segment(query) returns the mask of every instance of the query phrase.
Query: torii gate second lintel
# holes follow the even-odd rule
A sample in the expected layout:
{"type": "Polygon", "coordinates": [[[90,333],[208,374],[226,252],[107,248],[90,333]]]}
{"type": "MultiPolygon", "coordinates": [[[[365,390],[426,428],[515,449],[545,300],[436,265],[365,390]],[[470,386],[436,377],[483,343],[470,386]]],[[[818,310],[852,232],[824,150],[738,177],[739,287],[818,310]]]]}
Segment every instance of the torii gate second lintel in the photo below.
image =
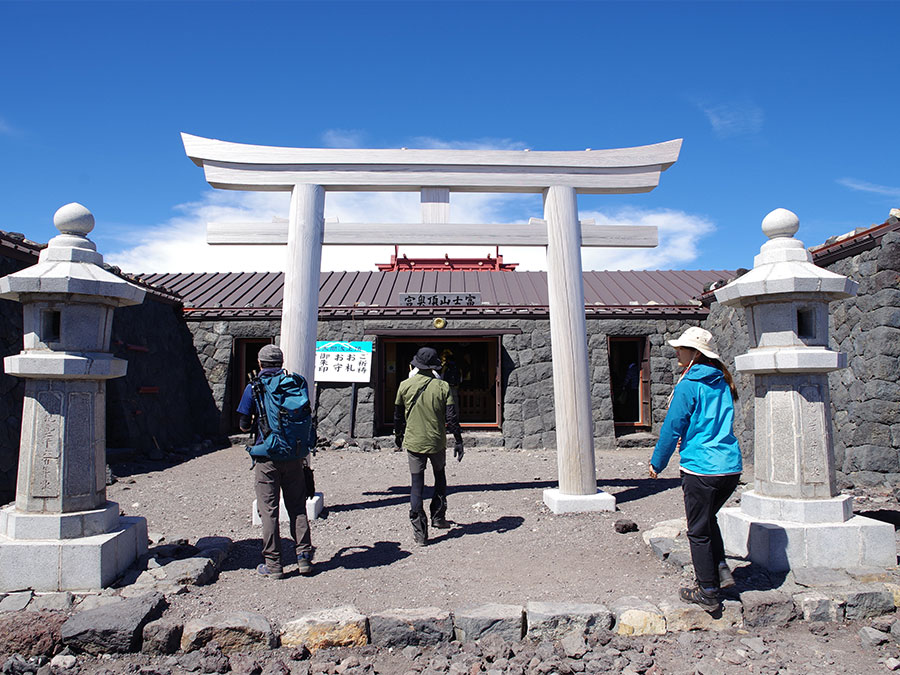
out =
{"type": "Polygon", "coordinates": [[[289,221],[264,225],[211,225],[209,236],[218,243],[248,243],[260,234],[272,239],[265,243],[287,243],[289,260],[286,268],[281,341],[286,366],[313,381],[317,315],[302,308],[318,306],[322,243],[434,243],[433,233],[420,225],[377,225],[379,235],[370,239],[364,225],[324,224],[325,191],[421,191],[423,223],[441,224],[441,231],[454,230],[453,243],[476,244],[489,241],[506,245],[546,245],[559,483],[559,490],[545,490],[544,500],[553,512],[615,509],[615,498],[597,489],[590,395],[590,372],[587,348],[580,247],[585,244],[604,246],[656,246],[656,228],[597,228],[578,221],[577,194],[614,194],[648,192],[658,185],[660,174],[677,160],[682,140],[624,149],[550,152],[458,150],[383,150],[309,149],[246,145],[181,134],[187,155],[203,170],[212,187],[240,190],[292,191],[289,221]],[[524,225],[465,225],[448,227],[450,192],[543,193],[544,219],[524,225]]]}

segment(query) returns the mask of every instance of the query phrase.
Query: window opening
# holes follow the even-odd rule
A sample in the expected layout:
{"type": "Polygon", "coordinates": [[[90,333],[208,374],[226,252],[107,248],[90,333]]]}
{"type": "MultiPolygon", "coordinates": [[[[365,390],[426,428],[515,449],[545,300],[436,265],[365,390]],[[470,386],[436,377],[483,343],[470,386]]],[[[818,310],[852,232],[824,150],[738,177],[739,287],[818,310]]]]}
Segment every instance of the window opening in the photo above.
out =
{"type": "Polygon", "coordinates": [[[239,416],[236,410],[243,392],[250,379],[250,372],[259,370],[258,355],[263,346],[274,343],[274,339],[268,338],[235,338],[233,345],[233,357],[235,365],[232,381],[231,411],[232,427],[237,430],[239,416]]]}
{"type": "Polygon", "coordinates": [[[800,339],[815,339],[815,313],[813,309],[801,309],[797,311],[797,334],[800,339]]]}
{"type": "Polygon", "coordinates": [[[60,342],[61,336],[61,312],[57,310],[46,310],[41,312],[41,333],[40,340],[45,344],[53,342],[60,342]]]}

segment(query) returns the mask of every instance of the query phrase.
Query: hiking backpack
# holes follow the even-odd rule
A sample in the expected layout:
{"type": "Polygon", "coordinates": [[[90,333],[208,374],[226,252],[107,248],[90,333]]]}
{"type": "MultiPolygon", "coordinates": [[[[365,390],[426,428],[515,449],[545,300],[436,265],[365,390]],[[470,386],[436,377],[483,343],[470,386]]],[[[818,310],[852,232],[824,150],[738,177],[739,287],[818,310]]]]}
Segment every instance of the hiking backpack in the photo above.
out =
{"type": "Polygon", "coordinates": [[[257,444],[247,448],[252,457],[265,457],[278,461],[290,460],[305,457],[315,445],[315,434],[307,384],[304,378],[297,374],[282,371],[273,375],[252,377],[250,384],[257,410],[259,435],[257,444]]]}

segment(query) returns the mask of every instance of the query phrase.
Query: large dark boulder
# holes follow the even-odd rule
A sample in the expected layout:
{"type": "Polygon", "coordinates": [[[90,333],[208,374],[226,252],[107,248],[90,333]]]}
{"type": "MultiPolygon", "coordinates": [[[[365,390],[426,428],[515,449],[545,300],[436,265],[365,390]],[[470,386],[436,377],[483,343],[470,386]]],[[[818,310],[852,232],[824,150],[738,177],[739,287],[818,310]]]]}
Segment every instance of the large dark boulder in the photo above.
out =
{"type": "Polygon", "coordinates": [[[137,652],[141,650],[143,631],[145,625],[161,616],[167,605],[165,598],[161,593],[152,592],[141,596],[77,613],[62,625],[61,636],[64,644],[75,650],[92,654],[137,652]]]}

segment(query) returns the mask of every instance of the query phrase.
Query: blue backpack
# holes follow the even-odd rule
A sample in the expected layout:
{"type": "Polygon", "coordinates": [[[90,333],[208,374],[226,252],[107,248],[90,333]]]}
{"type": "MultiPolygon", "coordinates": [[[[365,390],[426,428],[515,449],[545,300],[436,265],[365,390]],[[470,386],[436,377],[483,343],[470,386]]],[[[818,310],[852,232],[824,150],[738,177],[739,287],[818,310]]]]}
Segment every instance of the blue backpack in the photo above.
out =
{"type": "Polygon", "coordinates": [[[252,378],[250,384],[258,415],[259,443],[247,448],[252,457],[265,457],[277,461],[285,461],[305,457],[315,445],[316,439],[307,384],[304,378],[297,374],[282,371],[271,375],[252,378]]]}

